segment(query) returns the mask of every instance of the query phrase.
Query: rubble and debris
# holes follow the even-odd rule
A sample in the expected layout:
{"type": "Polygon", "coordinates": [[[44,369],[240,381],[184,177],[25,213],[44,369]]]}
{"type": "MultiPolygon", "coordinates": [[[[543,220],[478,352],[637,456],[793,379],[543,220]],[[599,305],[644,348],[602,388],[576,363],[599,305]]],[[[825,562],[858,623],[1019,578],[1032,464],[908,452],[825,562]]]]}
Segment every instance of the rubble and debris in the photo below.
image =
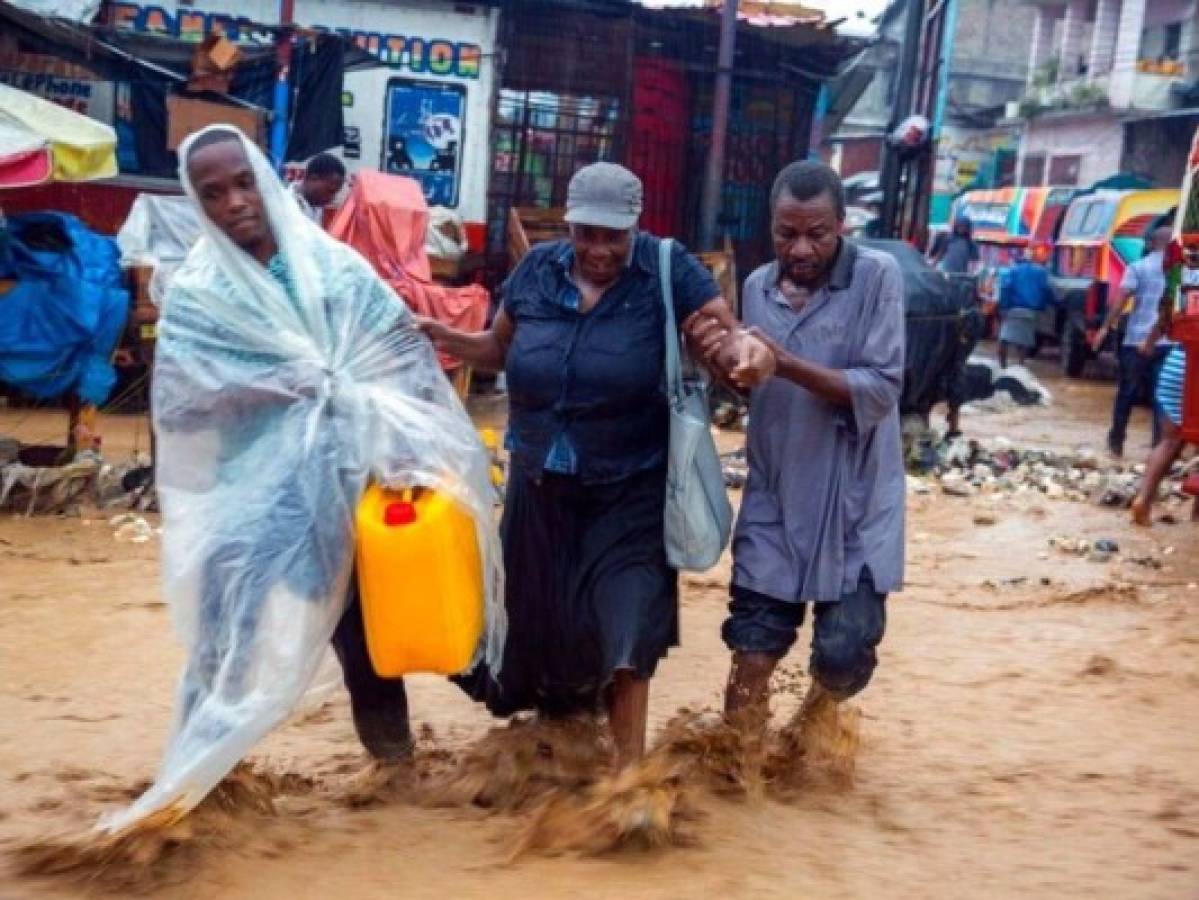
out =
{"type": "MultiPolygon", "coordinates": [[[[1114,508],[1128,508],[1139,489],[1144,469],[1143,465],[1125,466],[1115,462],[1107,463],[1093,448],[1081,447],[1071,452],[1060,452],[1039,448],[1018,448],[1004,438],[981,441],[959,437],[949,440],[938,440],[927,434],[913,442],[907,454],[909,492],[924,493],[923,485],[939,482],[943,493],[953,496],[966,497],[980,493],[992,495],[1040,495],[1049,499],[1091,503],[1114,508]]],[[[1199,469],[1199,455],[1185,463],[1177,464],[1159,490],[1158,501],[1179,504],[1188,499],[1182,487],[1188,474],[1199,469]]]]}
{"type": "Polygon", "coordinates": [[[1049,546],[1061,553],[1086,558],[1089,562],[1102,563],[1110,562],[1119,551],[1119,547],[1116,542],[1108,539],[1101,539],[1093,541],[1081,538],[1072,538],[1061,536],[1054,536],[1049,539],[1049,546]]]}
{"type": "Polygon", "coordinates": [[[712,414],[712,423],[717,427],[728,430],[743,430],[743,422],[746,411],[744,405],[727,402],[723,402],[716,405],[712,414]]]}
{"type": "Polygon", "coordinates": [[[92,495],[102,462],[98,454],[91,450],[80,452],[67,462],[60,464],[47,464],[38,454],[26,455],[25,450],[58,449],[63,448],[19,447],[16,457],[5,464],[0,464],[0,509],[9,509],[28,516],[66,514],[92,495]]]}
{"type": "Polygon", "coordinates": [[[737,490],[744,488],[747,480],[748,468],[746,453],[744,447],[735,451],[721,455],[722,470],[726,487],[737,490]]]}
{"type": "Polygon", "coordinates": [[[137,543],[146,543],[156,534],[154,528],[141,516],[131,513],[124,513],[113,517],[109,521],[109,525],[115,529],[113,535],[115,540],[122,542],[137,543]]]}

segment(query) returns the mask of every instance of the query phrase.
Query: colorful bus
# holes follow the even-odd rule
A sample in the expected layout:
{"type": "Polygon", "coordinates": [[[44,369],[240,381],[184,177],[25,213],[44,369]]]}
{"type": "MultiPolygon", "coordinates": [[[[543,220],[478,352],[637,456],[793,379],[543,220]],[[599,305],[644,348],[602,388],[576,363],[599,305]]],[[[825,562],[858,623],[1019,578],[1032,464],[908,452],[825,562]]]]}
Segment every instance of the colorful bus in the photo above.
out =
{"type": "MultiPolygon", "coordinates": [[[[1064,313],[1062,336],[1062,364],[1065,372],[1072,377],[1080,376],[1094,353],[1091,348],[1091,340],[1107,314],[1108,303],[1120,300],[1120,285],[1127,266],[1142,257],[1149,233],[1157,226],[1171,222],[1179,200],[1179,189],[1101,190],[1080,194],[1072,201],[1062,221],[1053,255],[1051,281],[1064,313]]],[[[1109,346],[1117,346],[1121,336],[1109,337],[1109,346]]]]}
{"type": "MultiPolygon", "coordinates": [[[[1036,260],[1048,261],[1051,256],[1055,233],[1076,189],[1059,187],[1031,187],[972,191],[963,195],[954,207],[953,217],[965,216],[972,222],[974,238],[979,248],[978,294],[985,314],[993,316],[998,300],[998,291],[1003,275],[1013,265],[1021,251],[1028,251],[1036,260]]],[[[1060,317],[1056,310],[1047,310],[1038,330],[1041,337],[1055,340],[1060,333],[1060,317]]]]}

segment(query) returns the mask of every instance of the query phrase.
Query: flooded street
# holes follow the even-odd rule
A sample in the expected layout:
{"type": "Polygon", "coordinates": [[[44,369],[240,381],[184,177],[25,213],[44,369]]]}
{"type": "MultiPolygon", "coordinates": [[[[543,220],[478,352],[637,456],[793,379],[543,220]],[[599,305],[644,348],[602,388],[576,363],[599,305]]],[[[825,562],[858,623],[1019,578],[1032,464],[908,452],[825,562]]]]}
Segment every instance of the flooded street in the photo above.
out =
{"type": "MultiPolygon", "coordinates": [[[[814,784],[787,797],[730,797],[693,785],[688,845],[599,856],[511,854],[528,813],[385,799],[372,803],[342,802],[365,766],[342,688],[264,741],[250,762],[278,779],[274,811],[231,809],[208,841],[179,837],[159,876],[114,892],[182,898],[489,898],[600,897],[1199,898],[1199,535],[1182,508],[1171,510],[1182,523],[1135,531],[1124,511],[1039,496],[952,496],[909,493],[907,590],[889,600],[888,625],[874,682],[854,703],[862,711],[855,785],[814,784]],[[1105,563],[1050,548],[1054,536],[1118,542],[1120,551],[1105,563]]],[[[115,541],[108,514],[85,509],[82,518],[0,518],[0,565],[4,613],[0,624],[0,840],[7,851],[115,809],[153,775],[171,723],[173,691],[183,658],[159,592],[156,539],[140,544],[115,541]]],[[[683,579],[681,645],[663,663],[651,689],[651,733],[684,710],[717,707],[729,661],[719,635],[727,595],[728,559],[716,571],[683,579]]],[[[1102,448],[1114,385],[1106,380],[1063,382],[1052,357],[1035,367],[1055,397],[1052,407],[964,415],[967,437],[1006,437],[1019,447],[1102,448]]],[[[411,678],[410,707],[426,761],[461,755],[496,723],[444,679],[411,678]]],[[[20,876],[9,851],[0,878],[0,898],[113,896],[111,883],[20,876]]],[[[58,438],[64,415],[0,412],[0,430],[28,442],[58,438]]],[[[118,461],[148,441],[143,420],[111,417],[102,423],[106,457],[118,461]]],[[[775,705],[776,718],[789,715],[805,682],[807,627],[775,705]]],[[[1128,464],[1142,462],[1147,448],[1148,412],[1137,410],[1128,442],[1128,464]]]]}

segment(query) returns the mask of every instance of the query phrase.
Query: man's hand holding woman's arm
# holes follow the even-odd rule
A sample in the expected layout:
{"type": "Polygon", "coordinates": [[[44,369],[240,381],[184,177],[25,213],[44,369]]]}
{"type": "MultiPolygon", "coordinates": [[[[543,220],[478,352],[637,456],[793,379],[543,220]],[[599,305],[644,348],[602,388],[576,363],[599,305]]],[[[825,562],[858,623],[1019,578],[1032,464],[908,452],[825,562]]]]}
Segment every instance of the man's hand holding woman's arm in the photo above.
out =
{"type": "Polygon", "coordinates": [[[703,306],[683,323],[682,329],[693,357],[703,362],[717,379],[736,390],[745,391],[762,383],[774,375],[777,363],[776,355],[766,342],[746,329],[734,316],[722,298],[715,298],[703,306]]]}

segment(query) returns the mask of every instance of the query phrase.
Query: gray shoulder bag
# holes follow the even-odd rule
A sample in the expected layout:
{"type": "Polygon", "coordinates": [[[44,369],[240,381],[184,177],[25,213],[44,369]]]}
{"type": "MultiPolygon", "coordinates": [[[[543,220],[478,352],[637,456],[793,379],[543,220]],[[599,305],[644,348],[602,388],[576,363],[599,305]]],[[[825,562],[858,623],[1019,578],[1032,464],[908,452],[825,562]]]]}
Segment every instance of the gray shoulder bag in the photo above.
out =
{"type": "Polygon", "coordinates": [[[675,569],[703,572],[715,565],[729,541],[734,513],[726,492],[720,460],[711,431],[707,383],[698,367],[688,366],[693,370],[684,377],[680,348],[680,338],[674,310],[671,271],[672,240],[661,240],[660,245],[660,270],[661,292],[665,308],[665,378],[670,411],[668,466],[665,511],[665,545],[668,562],[675,569]]]}

